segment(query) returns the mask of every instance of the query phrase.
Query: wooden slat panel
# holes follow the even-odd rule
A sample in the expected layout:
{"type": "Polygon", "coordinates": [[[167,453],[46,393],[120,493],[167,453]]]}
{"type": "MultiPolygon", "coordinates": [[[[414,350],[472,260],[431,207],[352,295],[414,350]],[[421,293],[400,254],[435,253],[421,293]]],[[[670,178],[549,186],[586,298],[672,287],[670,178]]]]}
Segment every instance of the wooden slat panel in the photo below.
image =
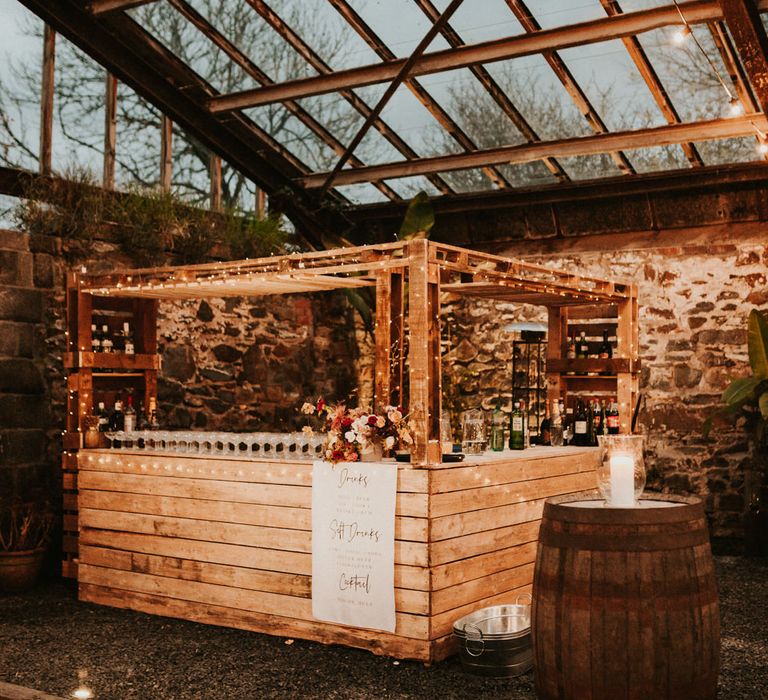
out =
{"type": "Polygon", "coordinates": [[[569,493],[590,488],[595,484],[594,474],[588,472],[549,477],[528,482],[523,482],[513,485],[500,485],[434,495],[432,501],[431,514],[433,518],[470,511],[484,509],[543,498],[563,493],[569,493]]]}
{"type": "MultiPolygon", "coordinates": [[[[230,544],[170,538],[158,536],[116,532],[84,528],[81,533],[80,540],[82,544],[120,549],[133,552],[245,567],[270,571],[307,575],[311,575],[311,556],[303,553],[284,552],[230,544]]],[[[395,565],[395,587],[419,590],[429,590],[429,574],[427,568],[395,565]]]]}
{"type": "MultiPolygon", "coordinates": [[[[105,568],[88,565],[81,561],[79,565],[79,579],[81,583],[115,588],[132,593],[168,596],[194,604],[198,603],[228,607],[242,611],[262,613],[268,613],[278,610],[296,620],[312,621],[311,601],[290,596],[197,582],[105,568]]],[[[396,632],[405,636],[426,639],[429,633],[429,618],[405,613],[396,613],[396,632]]]]}
{"type": "Polygon", "coordinates": [[[249,630],[268,634],[310,639],[328,644],[340,644],[367,649],[377,654],[430,661],[430,645],[428,641],[407,638],[378,631],[369,631],[324,623],[302,621],[276,615],[262,614],[202,603],[191,606],[186,601],[179,601],[163,596],[134,593],[128,599],[122,589],[86,584],[80,584],[79,595],[81,600],[140,611],[148,613],[249,630]]]}
{"type": "MultiPolygon", "coordinates": [[[[173,538],[182,538],[191,540],[223,542],[282,551],[311,553],[311,531],[249,525],[183,518],[81,508],[79,512],[80,527],[157,535],[173,538]]],[[[395,541],[395,563],[416,566],[426,566],[428,562],[427,545],[423,543],[395,541]]]]}
{"type": "Polygon", "coordinates": [[[432,566],[437,566],[474,556],[489,553],[509,547],[511,543],[520,544],[537,541],[540,523],[538,519],[518,524],[491,529],[485,531],[444,540],[433,544],[430,548],[430,561],[432,566]]]}
{"type": "Polygon", "coordinates": [[[456,562],[452,562],[432,569],[432,592],[454,587],[464,582],[503,571],[515,566],[519,566],[535,560],[537,545],[536,541],[514,546],[494,552],[469,558],[456,562]]]}
{"type": "MultiPolygon", "coordinates": [[[[81,563],[101,567],[221,585],[311,599],[311,576],[281,573],[243,567],[207,563],[190,560],[129,552],[99,547],[82,546],[79,559],[81,563]]],[[[395,589],[396,610],[416,614],[429,614],[429,594],[425,591],[417,591],[409,589],[395,589]]]]}
{"type": "Polygon", "coordinates": [[[436,518],[432,522],[431,537],[434,542],[488,530],[491,523],[508,526],[540,519],[542,514],[545,498],[516,504],[479,510],[436,518]]]}
{"type": "MultiPolygon", "coordinates": [[[[167,496],[128,494],[117,492],[83,490],[79,495],[80,508],[112,510],[161,516],[189,518],[203,518],[212,521],[311,531],[311,513],[310,509],[283,507],[268,505],[245,504],[167,496]]],[[[395,539],[422,542],[427,542],[427,520],[423,518],[395,518],[395,539]]]]}
{"type": "MultiPolygon", "coordinates": [[[[311,505],[311,487],[299,486],[207,480],[192,478],[111,473],[82,470],[79,479],[80,489],[86,489],[156,495],[174,496],[239,503],[250,503],[308,509],[311,505]]],[[[428,517],[428,498],[426,494],[399,493],[397,498],[396,515],[420,518],[428,517]]]]}

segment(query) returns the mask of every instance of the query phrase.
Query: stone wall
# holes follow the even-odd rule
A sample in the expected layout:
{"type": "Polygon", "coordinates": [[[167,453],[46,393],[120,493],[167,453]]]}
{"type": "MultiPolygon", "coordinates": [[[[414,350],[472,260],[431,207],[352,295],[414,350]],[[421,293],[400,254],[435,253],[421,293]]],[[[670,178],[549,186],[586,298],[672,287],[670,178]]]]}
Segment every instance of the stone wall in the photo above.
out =
{"type": "MultiPolygon", "coordinates": [[[[632,282],[639,286],[640,353],[643,366],[640,383],[643,400],[639,421],[640,430],[647,434],[647,462],[650,488],[703,495],[716,534],[724,536],[739,534],[743,509],[743,469],[750,464],[749,446],[742,432],[722,424],[707,442],[701,436],[702,421],[717,407],[720,394],[731,379],[748,373],[746,322],[751,308],[768,309],[768,245],[756,241],[695,247],[613,252],[591,252],[530,260],[587,275],[632,282]]],[[[489,409],[495,396],[511,396],[510,336],[502,330],[504,325],[521,317],[521,310],[510,305],[465,301],[447,306],[446,311],[457,320],[446,365],[467,378],[459,397],[466,404],[474,400],[489,409]]],[[[541,321],[544,316],[529,308],[523,314],[541,321]]]]}

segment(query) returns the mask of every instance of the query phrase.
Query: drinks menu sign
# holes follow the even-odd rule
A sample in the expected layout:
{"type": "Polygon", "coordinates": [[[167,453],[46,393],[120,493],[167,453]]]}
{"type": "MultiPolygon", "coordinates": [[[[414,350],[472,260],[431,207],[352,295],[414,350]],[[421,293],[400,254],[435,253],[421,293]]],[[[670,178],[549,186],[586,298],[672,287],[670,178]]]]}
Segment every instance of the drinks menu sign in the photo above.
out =
{"type": "Polygon", "coordinates": [[[396,465],[365,463],[339,463],[335,465],[318,461],[313,466],[312,501],[312,613],[315,618],[351,626],[395,632],[394,574],[394,529],[397,471],[396,465]]]}

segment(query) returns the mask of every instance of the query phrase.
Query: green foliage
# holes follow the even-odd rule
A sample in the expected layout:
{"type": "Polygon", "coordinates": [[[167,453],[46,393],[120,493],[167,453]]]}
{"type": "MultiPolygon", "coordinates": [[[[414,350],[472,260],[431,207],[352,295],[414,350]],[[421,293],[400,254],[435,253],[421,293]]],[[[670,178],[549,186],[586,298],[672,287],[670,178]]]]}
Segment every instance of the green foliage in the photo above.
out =
{"type": "Polygon", "coordinates": [[[768,419],[768,322],[758,309],[753,309],[750,313],[748,321],[748,348],[752,376],[734,379],[722,393],[721,400],[724,404],[705,420],[703,427],[704,437],[708,435],[716,417],[722,417],[732,422],[743,417],[745,429],[752,434],[756,446],[763,446],[766,442],[768,419]]]}
{"type": "Polygon", "coordinates": [[[214,256],[219,259],[236,259],[260,257],[283,251],[288,237],[279,217],[269,217],[261,221],[253,215],[234,210],[214,212],[190,206],[173,193],[156,189],[135,188],[127,193],[113,193],[102,190],[86,171],[73,171],[63,180],[34,179],[15,211],[15,220],[20,228],[31,233],[61,236],[68,257],[74,260],[91,255],[93,241],[109,232],[122,249],[141,266],[165,265],[167,254],[173,253],[177,262],[184,264],[202,262],[214,256]]]}
{"type": "Polygon", "coordinates": [[[429,200],[428,196],[424,191],[420,191],[411,200],[408,206],[402,223],[397,236],[398,240],[409,240],[423,238],[428,238],[431,230],[435,222],[434,210],[429,200]]]}

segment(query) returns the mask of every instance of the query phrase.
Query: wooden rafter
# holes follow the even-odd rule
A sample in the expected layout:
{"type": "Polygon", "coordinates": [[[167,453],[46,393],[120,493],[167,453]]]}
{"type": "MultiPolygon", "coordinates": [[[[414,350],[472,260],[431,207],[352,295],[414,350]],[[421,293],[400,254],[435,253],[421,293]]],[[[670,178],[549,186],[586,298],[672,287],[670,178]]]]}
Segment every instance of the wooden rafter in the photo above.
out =
{"type": "MultiPolygon", "coordinates": [[[[316,52],[263,0],[246,0],[256,12],[300,55],[321,75],[327,75],[333,72],[329,64],[316,52]]],[[[419,157],[417,153],[380,117],[373,122],[373,127],[407,159],[419,157]]],[[[339,95],[366,119],[371,114],[372,108],[352,90],[342,90],[339,95]]],[[[431,175],[428,179],[441,193],[448,194],[454,191],[439,175],[431,175]]]]}
{"type": "Polygon", "coordinates": [[[744,107],[746,114],[761,111],[744,68],[739,59],[736,49],[723,21],[708,23],[708,27],[735,91],[736,95],[744,107]]]}
{"type": "MultiPolygon", "coordinates": [[[[689,141],[719,139],[751,135],[755,126],[765,132],[768,128],[766,117],[762,114],[734,118],[716,119],[697,123],[668,125],[643,129],[514,146],[486,149],[470,154],[459,154],[420,159],[416,161],[390,163],[359,169],[348,169],[338,174],[337,184],[350,184],[367,181],[371,178],[391,178],[406,177],[433,172],[473,168],[491,164],[518,163],[530,162],[547,156],[568,157],[601,154],[616,150],[626,150],[683,143],[689,141]]],[[[321,186],[326,176],[323,172],[301,177],[302,184],[309,188],[321,186]]]]}
{"type": "MultiPolygon", "coordinates": [[[[510,98],[484,66],[480,65],[473,65],[468,68],[482,86],[528,142],[537,142],[541,140],[538,134],[516,107],[510,98]]],[[[542,162],[559,181],[566,181],[570,179],[563,167],[554,158],[546,158],[542,162]]],[[[457,47],[465,45],[459,34],[451,26],[448,22],[440,31],[451,47],[457,47]]],[[[431,0],[414,0],[428,18],[434,22],[440,13],[431,0]]]]}
{"type": "MultiPolygon", "coordinates": [[[[208,22],[209,21],[185,0],[168,0],[169,4],[173,7],[192,24],[210,41],[227,55],[229,59],[237,65],[246,73],[263,85],[273,85],[274,81],[260,68],[238,48],[208,22]]],[[[345,146],[324,126],[295,101],[287,101],[282,104],[288,111],[309,129],[312,133],[341,157],[345,152],[345,146]]],[[[399,195],[385,183],[379,182],[371,183],[390,199],[400,199],[399,195]]],[[[350,161],[357,167],[365,165],[358,158],[354,158],[350,161]]]]}
{"type": "Polygon", "coordinates": [[[750,0],[720,0],[723,16],[732,36],[747,75],[752,85],[757,102],[764,113],[768,112],[768,37],[762,23],[757,5],[750,0]]]}
{"type": "Polygon", "coordinates": [[[215,93],[212,87],[161,43],[142,28],[126,13],[116,12],[95,16],[85,10],[81,2],[74,0],[59,0],[54,3],[43,0],[20,0],[23,4],[165,114],[190,135],[227,160],[229,164],[258,185],[271,193],[273,204],[294,222],[300,235],[317,245],[322,233],[329,230],[343,231],[348,225],[346,218],[333,207],[346,200],[335,193],[327,197],[328,207],[319,208],[316,200],[307,196],[293,181],[309,169],[267,133],[242,114],[231,115],[224,119],[215,117],[206,109],[206,103],[215,93]]]}
{"type": "MultiPolygon", "coordinates": [[[[636,36],[626,36],[622,40],[627,51],[649,89],[654,100],[665,118],[669,124],[681,123],[681,119],[658,75],[648,58],[640,42],[636,36]]],[[[682,143],[681,147],[692,166],[699,167],[703,165],[701,157],[693,143],[682,143]]],[[[617,0],[599,0],[609,17],[624,14],[617,0]]]]}
{"type": "Polygon", "coordinates": [[[452,0],[448,6],[432,25],[417,45],[394,79],[387,87],[385,91],[378,101],[330,172],[320,189],[321,194],[325,193],[332,185],[336,176],[350,159],[375,120],[394,95],[398,88],[407,78],[414,64],[445,25],[449,19],[461,5],[464,0],[452,0]]]}
{"type": "Polygon", "coordinates": [[[102,184],[105,189],[114,189],[115,179],[116,141],[118,83],[113,75],[107,73],[105,79],[105,119],[103,165],[103,173],[102,184]]]}
{"type": "Polygon", "coordinates": [[[54,94],[56,33],[52,27],[46,23],[43,36],[43,51],[41,91],[40,128],[39,165],[39,173],[44,174],[50,174],[52,170],[52,157],[54,94]]]}
{"type": "MultiPolygon", "coordinates": [[[[398,60],[395,55],[386,45],[383,41],[351,6],[346,0],[327,0],[368,45],[383,61],[382,66],[397,64],[398,68],[390,79],[395,77],[404,64],[406,60],[398,60]]],[[[466,151],[473,151],[478,147],[421,83],[412,77],[404,82],[406,86],[454,140],[466,151]]],[[[506,188],[510,185],[498,170],[491,168],[485,168],[484,172],[494,184],[501,188],[506,188]]],[[[415,61],[414,66],[418,65],[421,59],[415,61]]],[[[415,72],[411,66],[410,73],[415,72]]]]}
{"type": "MultiPolygon", "coordinates": [[[[556,51],[543,51],[542,56],[548,64],[592,129],[596,133],[607,133],[608,129],[589,99],[565,63],[556,51]]],[[[542,28],[523,0],[505,0],[508,6],[527,33],[532,34],[540,32],[542,28]]],[[[622,173],[627,174],[633,174],[635,170],[628,158],[622,151],[610,152],[611,158],[622,173]]]]}
{"type": "Polygon", "coordinates": [[[87,4],[87,10],[96,15],[103,14],[110,12],[122,11],[154,2],[158,0],[90,0],[87,4]]]}
{"type": "Polygon", "coordinates": [[[159,180],[160,186],[163,191],[170,191],[172,184],[172,166],[173,162],[172,158],[173,144],[173,122],[165,115],[161,116],[160,155],[160,176],[159,180]]]}
{"type": "MultiPolygon", "coordinates": [[[[415,64],[412,74],[418,76],[464,67],[479,63],[487,63],[621,38],[681,23],[677,6],[664,6],[537,32],[448,49],[424,54],[415,64]]],[[[337,71],[332,74],[288,81],[274,86],[218,96],[209,101],[210,110],[215,113],[229,111],[266,104],[385,82],[395,77],[405,60],[391,57],[382,63],[337,71]]],[[[693,0],[679,4],[688,22],[694,24],[721,19],[723,15],[717,0],[693,0]]],[[[760,0],[760,6],[768,5],[768,0],[760,0]]],[[[341,0],[328,0],[337,6],[341,0]]]]}

